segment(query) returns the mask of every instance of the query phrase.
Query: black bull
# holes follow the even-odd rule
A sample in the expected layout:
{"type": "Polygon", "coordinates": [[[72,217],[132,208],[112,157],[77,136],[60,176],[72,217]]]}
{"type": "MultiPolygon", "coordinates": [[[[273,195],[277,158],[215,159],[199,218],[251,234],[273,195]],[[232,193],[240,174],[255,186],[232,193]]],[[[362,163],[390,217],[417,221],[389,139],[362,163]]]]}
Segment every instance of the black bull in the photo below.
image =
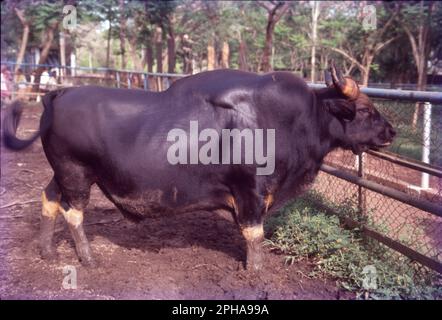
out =
{"type": "Polygon", "coordinates": [[[339,147],[359,153],[370,148],[377,148],[389,145],[395,133],[393,129],[351,79],[342,77],[333,67],[327,76],[328,89],[310,90],[304,81],[288,72],[276,72],[263,75],[230,70],[222,70],[202,73],[179,80],[166,91],[157,93],[138,90],[122,90],[90,86],[62,89],[48,93],[43,99],[44,109],[38,133],[28,140],[19,140],[15,134],[22,109],[17,102],[6,115],[4,125],[4,137],[6,146],[17,151],[29,145],[40,136],[45,154],[54,172],[53,178],[43,193],[40,242],[42,258],[55,258],[55,252],[52,242],[56,217],[60,211],[67,221],[74,239],[79,259],[86,265],[95,264],[83,227],[83,212],[89,200],[91,185],[96,184],[126,217],[138,220],[154,212],[167,214],[201,210],[215,211],[229,217],[237,223],[247,243],[247,255],[246,264],[248,268],[259,268],[261,264],[261,242],[263,238],[263,218],[293,198],[314,179],[325,156],[332,150],[339,147]],[[167,159],[167,152],[172,143],[167,140],[168,132],[178,127],[188,133],[190,121],[198,121],[199,129],[212,128],[221,134],[221,129],[275,129],[274,171],[267,175],[256,175],[257,164],[171,164],[167,159]]]}

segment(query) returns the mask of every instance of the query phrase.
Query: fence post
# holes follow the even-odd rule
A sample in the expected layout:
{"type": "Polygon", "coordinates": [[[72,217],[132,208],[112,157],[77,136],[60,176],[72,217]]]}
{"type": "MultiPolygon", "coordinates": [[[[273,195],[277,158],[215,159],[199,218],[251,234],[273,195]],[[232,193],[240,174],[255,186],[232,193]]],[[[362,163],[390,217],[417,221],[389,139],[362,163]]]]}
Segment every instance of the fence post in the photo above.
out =
{"type": "Polygon", "coordinates": [[[127,73],[127,81],[128,89],[131,89],[131,77],[132,73],[127,73]]]}
{"type": "MultiPolygon", "coordinates": [[[[358,213],[361,217],[366,215],[366,196],[364,188],[362,186],[358,185],[358,213]]],[[[366,155],[363,151],[363,153],[357,155],[357,159],[358,177],[363,178],[364,178],[364,164],[366,156],[366,155]]]]}
{"type": "MultiPolygon", "coordinates": [[[[431,135],[431,113],[432,105],[428,102],[424,102],[423,129],[423,137],[422,158],[422,162],[430,164],[430,157],[431,135]]],[[[429,173],[422,173],[421,180],[421,186],[424,190],[429,188],[429,173]]]]}
{"type": "Polygon", "coordinates": [[[144,90],[147,91],[148,91],[149,87],[148,89],[148,76],[145,72],[145,74],[143,74],[144,90]]]}
{"type": "Polygon", "coordinates": [[[76,56],[74,52],[73,51],[70,55],[70,64],[71,72],[71,76],[74,77],[76,76],[76,56]]]}
{"type": "Polygon", "coordinates": [[[117,87],[118,88],[120,88],[120,75],[118,71],[116,73],[117,87]]]}
{"type": "Polygon", "coordinates": [[[157,91],[159,92],[162,91],[162,78],[161,76],[157,76],[157,82],[156,80],[158,89],[157,91]]]}

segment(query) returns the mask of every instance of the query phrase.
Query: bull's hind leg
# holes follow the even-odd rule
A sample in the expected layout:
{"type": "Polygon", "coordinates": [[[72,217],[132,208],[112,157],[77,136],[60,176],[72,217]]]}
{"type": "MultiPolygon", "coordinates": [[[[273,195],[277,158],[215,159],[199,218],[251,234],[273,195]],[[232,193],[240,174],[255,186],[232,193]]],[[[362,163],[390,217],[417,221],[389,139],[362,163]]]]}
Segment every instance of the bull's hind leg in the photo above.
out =
{"type": "Polygon", "coordinates": [[[77,163],[67,162],[59,162],[55,164],[56,168],[56,178],[61,190],[61,195],[60,210],[68,225],[75,244],[77,255],[81,263],[86,266],[95,266],[95,262],[92,256],[91,250],[83,226],[83,220],[84,210],[89,202],[90,190],[93,180],[87,168],[77,163]]]}
{"type": "Polygon", "coordinates": [[[40,237],[39,241],[40,247],[40,253],[43,259],[52,259],[56,258],[56,252],[53,243],[53,238],[56,219],[58,215],[60,207],[60,203],[61,193],[59,187],[56,182],[53,178],[45,189],[42,194],[42,207],[40,229],[40,237]]]}
{"type": "Polygon", "coordinates": [[[92,267],[96,265],[94,260],[92,254],[89,243],[86,236],[83,226],[83,222],[84,210],[85,205],[78,205],[78,200],[75,207],[63,200],[60,207],[63,215],[65,219],[68,224],[71,234],[74,240],[77,254],[80,261],[84,266],[90,266],[92,267]]]}

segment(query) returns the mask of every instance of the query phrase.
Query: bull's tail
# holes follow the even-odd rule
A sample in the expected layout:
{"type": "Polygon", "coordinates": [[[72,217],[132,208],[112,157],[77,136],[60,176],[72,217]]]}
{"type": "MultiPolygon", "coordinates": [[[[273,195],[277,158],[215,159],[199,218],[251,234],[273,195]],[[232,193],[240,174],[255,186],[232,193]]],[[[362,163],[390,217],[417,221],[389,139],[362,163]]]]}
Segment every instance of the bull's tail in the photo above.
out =
{"type": "Polygon", "coordinates": [[[51,91],[44,96],[42,100],[44,107],[44,112],[43,112],[39,130],[27,139],[23,139],[17,138],[16,133],[18,125],[19,124],[23,109],[23,105],[18,101],[13,102],[9,109],[6,112],[3,123],[3,137],[5,146],[10,149],[15,150],[20,150],[25,148],[32,144],[40,135],[45,133],[47,129],[49,129],[52,123],[53,115],[53,110],[52,101],[59,91],[51,91]]]}

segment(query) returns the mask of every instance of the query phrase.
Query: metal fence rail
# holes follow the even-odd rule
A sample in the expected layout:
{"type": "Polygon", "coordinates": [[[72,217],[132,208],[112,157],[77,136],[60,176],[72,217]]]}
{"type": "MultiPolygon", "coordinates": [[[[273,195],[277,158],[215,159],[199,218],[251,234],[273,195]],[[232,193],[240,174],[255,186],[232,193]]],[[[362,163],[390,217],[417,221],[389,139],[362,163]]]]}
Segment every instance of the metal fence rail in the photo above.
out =
{"type": "MultiPolygon", "coordinates": [[[[394,89],[390,89],[372,88],[364,87],[360,88],[361,92],[362,92],[373,98],[391,99],[418,102],[428,102],[436,104],[442,104],[442,92],[418,91],[400,90],[394,89]]],[[[308,83],[309,87],[317,89],[327,87],[323,84],[316,84],[308,83]]]]}
{"type": "Polygon", "coordinates": [[[9,69],[11,86],[10,90],[12,98],[17,98],[23,100],[37,98],[37,100],[49,90],[53,90],[59,87],[66,87],[78,85],[94,85],[107,86],[121,88],[135,88],[153,91],[161,91],[166,90],[174,81],[188,75],[180,74],[150,72],[124,69],[120,69],[96,67],[76,67],[55,65],[23,63],[19,66],[26,81],[21,80],[16,84],[16,76],[18,75],[13,73],[17,63],[9,61],[1,61],[1,65],[5,66],[9,69]],[[40,82],[40,84],[32,82],[33,74],[37,70],[55,70],[57,74],[56,80],[48,84],[40,82]],[[20,86],[27,88],[22,90],[20,86]],[[34,89],[38,87],[38,91],[34,89]]]}

